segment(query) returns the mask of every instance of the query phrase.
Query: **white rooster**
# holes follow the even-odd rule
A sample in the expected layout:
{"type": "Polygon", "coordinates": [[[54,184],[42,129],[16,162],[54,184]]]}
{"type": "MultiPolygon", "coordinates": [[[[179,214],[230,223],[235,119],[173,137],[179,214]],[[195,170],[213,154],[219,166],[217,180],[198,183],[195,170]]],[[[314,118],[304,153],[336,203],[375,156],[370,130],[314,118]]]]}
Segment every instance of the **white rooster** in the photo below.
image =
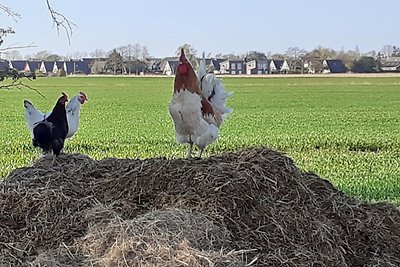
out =
{"type": "MultiPolygon", "coordinates": [[[[72,137],[77,131],[79,124],[79,119],[80,109],[81,105],[85,103],[88,99],[84,92],[80,92],[80,93],[72,98],[66,106],[67,117],[68,125],[68,133],[66,139],[72,137]]],[[[48,117],[52,113],[50,112],[46,113],[46,114],[39,110],[28,100],[24,100],[25,116],[28,128],[30,131],[33,138],[33,129],[37,122],[41,121],[48,117]]]]}
{"type": "Polygon", "coordinates": [[[206,146],[218,139],[219,129],[228,113],[233,111],[225,106],[228,94],[220,81],[212,74],[206,74],[205,59],[200,63],[197,76],[187,59],[182,48],[175,77],[173,98],[169,106],[169,112],[174,123],[177,142],[182,144],[189,143],[187,158],[192,158],[192,153],[193,145],[198,146],[198,158],[201,158],[203,152],[206,146]]]}

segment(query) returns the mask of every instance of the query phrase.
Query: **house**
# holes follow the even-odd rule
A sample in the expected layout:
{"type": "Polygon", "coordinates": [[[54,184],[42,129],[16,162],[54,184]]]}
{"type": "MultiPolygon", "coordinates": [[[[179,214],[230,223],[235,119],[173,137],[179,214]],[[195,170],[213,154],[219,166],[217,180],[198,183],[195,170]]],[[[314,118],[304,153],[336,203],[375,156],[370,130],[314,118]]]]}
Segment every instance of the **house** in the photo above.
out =
{"type": "Polygon", "coordinates": [[[87,61],[77,60],[72,60],[68,61],[65,61],[63,65],[63,67],[67,75],[76,74],[83,74],[87,75],[91,73],[88,62],[87,61]]]}
{"type": "Polygon", "coordinates": [[[105,72],[106,65],[108,58],[102,57],[94,57],[90,58],[82,58],[82,62],[86,62],[90,69],[90,73],[96,74],[105,72]]]}
{"type": "Polygon", "coordinates": [[[107,58],[104,58],[99,57],[95,58],[82,58],[82,61],[87,62],[87,63],[90,67],[94,62],[99,60],[102,61],[107,61],[107,58]]]}
{"type": "Polygon", "coordinates": [[[381,71],[386,72],[399,72],[400,70],[400,57],[393,57],[391,58],[385,58],[381,59],[380,63],[381,65],[380,67],[381,71]]]}
{"type": "MultiPolygon", "coordinates": [[[[213,73],[215,74],[219,74],[220,72],[220,63],[226,60],[224,59],[210,59],[210,61],[207,65],[207,70],[208,70],[213,73]]],[[[206,62],[207,64],[207,59],[206,62]]]]}
{"type": "Polygon", "coordinates": [[[323,69],[324,69],[323,62],[323,61],[318,58],[305,58],[303,62],[303,67],[305,72],[310,74],[321,73],[322,73],[323,69]]]}
{"type": "Polygon", "coordinates": [[[220,62],[220,73],[223,74],[239,75],[245,73],[245,68],[246,68],[244,60],[224,60],[226,61],[220,62]]]}
{"type": "Polygon", "coordinates": [[[27,61],[25,60],[10,60],[9,63],[9,68],[13,68],[17,70],[18,71],[24,71],[25,67],[27,61]]]}
{"type": "Polygon", "coordinates": [[[43,74],[52,74],[54,69],[54,66],[55,62],[53,61],[42,61],[39,69],[43,74]]]}
{"type": "MultiPolygon", "coordinates": [[[[219,74],[220,72],[220,63],[226,60],[227,59],[222,59],[206,58],[205,60],[206,68],[206,72],[209,73],[219,74]]],[[[204,59],[200,58],[197,58],[197,62],[199,62],[204,59]]]]}
{"type": "Polygon", "coordinates": [[[160,58],[149,58],[151,59],[147,59],[145,63],[146,65],[146,70],[152,73],[157,74],[162,73],[161,64],[162,66],[162,59],[160,58]]]}
{"type": "Polygon", "coordinates": [[[345,66],[341,60],[337,60],[337,59],[335,60],[324,60],[323,62],[324,70],[323,68],[323,73],[346,73],[347,70],[345,66]]]}
{"type": "Polygon", "coordinates": [[[269,69],[270,61],[268,60],[251,60],[246,62],[246,74],[250,75],[253,74],[267,74],[269,73],[269,69]]]}
{"type": "Polygon", "coordinates": [[[59,61],[55,61],[53,67],[53,71],[51,71],[55,74],[57,74],[59,70],[63,69],[64,64],[62,63],[64,62],[59,61]]]}
{"type": "Polygon", "coordinates": [[[271,60],[269,66],[270,73],[288,73],[290,70],[289,66],[286,60],[271,60]]]}
{"type": "Polygon", "coordinates": [[[0,60],[0,71],[6,71],[9,67],[9,61],[5,60],[0,60]]]}
{"type": "Polygon", "coordinates": [[[33,60],[28,60],[25,65],[24,70],[24,72],[33,73],[35,73],[35,71],[39,70],[41,65],[41,61],[33,60]]]}
{"type": "Polygon", "coordinates": [[[164,63],[163,67],[162,65],[162,73],[169,76],[172,75],[174,75],[179,64],[179,60],[167,60],[164,63]]]}

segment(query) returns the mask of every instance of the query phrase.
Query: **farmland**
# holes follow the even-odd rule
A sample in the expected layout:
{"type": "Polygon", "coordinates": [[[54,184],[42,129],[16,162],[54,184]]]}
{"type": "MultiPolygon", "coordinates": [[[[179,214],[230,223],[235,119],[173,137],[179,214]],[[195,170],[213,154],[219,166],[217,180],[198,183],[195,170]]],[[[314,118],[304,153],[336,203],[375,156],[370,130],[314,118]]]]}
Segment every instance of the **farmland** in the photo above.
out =
{"type": "MultiPolygon", "coordinates": [[[[289,78],[285,77],[271,78],[243,78],[225,77],[224,82],[229,91],[234,91],[234,96],[228,101],[234,111],[223,126],[220,139],[205,150],[205,156],[256,146],[266,146],[283,152],[295,160],[296,164],[305,170],[314,172],[320,176],[329,180],[340,189],[353,196],[372,201],[383,200],[400,203],[399,160],[400,135],[398,130],[400,122],[400,77],[337,77],[289,78]]],[[[96,159],[107,157],[126,158],[137,158],[160,157],[175,158],[185,156],[186,147],[175,143],[172,124],[167,111],[172,89],[173,78],[90,77],[64,78],[41,78],[28,83],[45,95],[46,99],[30,89],[0,91],[0,108],[2,116],[0,123],[0,178],[15,168],[28,165],[40,155],[39,151],[32,147],[24,118],[23,99],[30,99],[40,110],[50,110],[62,90],[72,97],[81,90],[87,93],[89,102],[82,107],[79,131],[72,140],[66,142],[65,152],[86,154],[96,159]]]]}

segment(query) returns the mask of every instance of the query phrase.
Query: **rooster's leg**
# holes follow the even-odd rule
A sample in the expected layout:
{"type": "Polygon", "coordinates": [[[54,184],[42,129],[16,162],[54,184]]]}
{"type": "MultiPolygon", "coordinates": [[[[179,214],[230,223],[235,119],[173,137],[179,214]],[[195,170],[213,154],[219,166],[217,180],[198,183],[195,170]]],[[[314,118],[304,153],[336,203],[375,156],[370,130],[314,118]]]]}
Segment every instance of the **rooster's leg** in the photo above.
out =
{"type": "Polygon", "coordinates": [[[201,159],[203,151],[204,151],[204,148],[199,148],[198,153],[198,159],[201,159]]]}
{"type": "Polygon", "coordinates": [[[193,142],[189,142],[189,147],[188,151],[187,158],[191,158],[192,156],[193,142]]]}

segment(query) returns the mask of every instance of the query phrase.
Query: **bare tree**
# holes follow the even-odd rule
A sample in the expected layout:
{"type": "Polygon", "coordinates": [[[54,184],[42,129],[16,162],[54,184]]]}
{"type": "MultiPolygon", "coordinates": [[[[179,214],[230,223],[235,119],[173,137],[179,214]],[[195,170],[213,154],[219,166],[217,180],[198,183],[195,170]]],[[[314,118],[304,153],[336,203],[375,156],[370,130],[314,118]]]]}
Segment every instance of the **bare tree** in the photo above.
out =
{"type": "Polygon", "coordinates": [[[87,57],[87,52],[77,51],[74,52],[66,55],[65,58],[69,59],[73,59],[77,60],[81,59],[85,57],[87,57]]]}
{"type": "Polygon", "coordinates": [[[107,57],[107,52],[101,49],[95,49],[94,51],[90,53],[90,56],[94,58],[103,58],[107,57]]]}
{"type": "Polygon", "coordinates": [[[289,47],[287,50],[285,55],[286,55],[291,72],[298,73],[303,73],[304,71],[304,62],[303,58],[306,53],[306,51],[297,47],[289,47]]]}
{"type": "Polygon", "coordinates": [[[4,58],[8,60],[12,60],[21,59],[22,57],[19,51],[17,50],[10,50],[12,51],[8,51],[2,54],[5,54],[4,58]]]}
{"type": "Polygon", "coordinates": [[[46,50],[43,50],[38,52],[34,54],[33,55],[33,59],[40,60],[46,60],[51,54],[51,52],[46,50]]]}
{"type": "Polygon", "coordinates": [[[394,50],[394,46],[392,45],[384,45],[380,51],[382,55],[383,53],[384,57],[390,57],[392,54],[394,50]]]}
{"type": "Polygon", "coordinates": [[[293,59],[296,60],[301,57],[305,55],[306,53],[306,51],[297,47],[290,47],[286,50],[286,54],[288,57],[293,59]]]}
{"type": "Polygon", "coordinates": [[[141,54],[142,48],[143,47],[139,44],[137,43],[133,45],[132,48],[132,53],[133,59],[139,59],[141,54]]]}
{"type": "Polygon", "coordinates": [[[148,51],[147,46],[143,45],[142,47],[141,54],[139,59],[142,61],[146,61],[148,59],[150,55],[148,51]]]}

